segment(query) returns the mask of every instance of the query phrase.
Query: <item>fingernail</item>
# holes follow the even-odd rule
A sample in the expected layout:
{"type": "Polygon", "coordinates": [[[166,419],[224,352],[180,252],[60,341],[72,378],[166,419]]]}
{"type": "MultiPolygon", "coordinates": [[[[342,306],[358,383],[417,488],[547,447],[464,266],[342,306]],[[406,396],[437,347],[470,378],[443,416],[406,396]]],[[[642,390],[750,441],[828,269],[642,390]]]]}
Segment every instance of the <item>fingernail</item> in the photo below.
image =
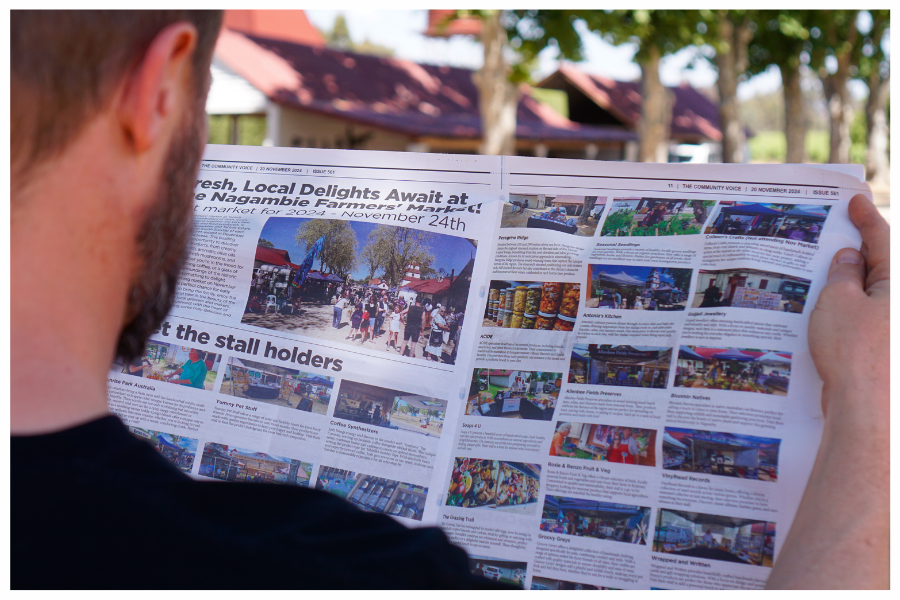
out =
{"type": "Polygon", "coordinates": [[[836,264],[860,264],[862,261],[862,257],[857,251],[850,249],[844,249],[838,253],[836,260],[836,264]]]}

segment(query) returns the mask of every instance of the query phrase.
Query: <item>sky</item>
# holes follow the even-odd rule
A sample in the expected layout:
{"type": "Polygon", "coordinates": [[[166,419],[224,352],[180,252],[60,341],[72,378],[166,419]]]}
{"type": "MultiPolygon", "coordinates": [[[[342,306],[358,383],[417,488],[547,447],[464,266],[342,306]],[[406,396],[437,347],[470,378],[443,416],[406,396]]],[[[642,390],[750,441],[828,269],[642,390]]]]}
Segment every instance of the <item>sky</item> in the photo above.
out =
{"type": "MultiPolygon", "coordinates": [[[[457,275],[475,254],[476,248],[465,238],[436,233],[432,233],[430,244],[431,251],[435,258],[432,268],[437,269],[443,268],[449,274],[454,269],[457,275]]],[[[273,217],[268,220],[259,236],[273,243],[275,248],[288,250],[291,263],[300,264],[306,255],[306,249],[297,245],[294,239],[299,225],[311,219],[273,217]]],[[[358,244],[357,253],[361,252],[365,246],[369,233],[379,225],[373,223],[347,221],[354,232],[358,244]]],[[[368,275],[368,268],[360,263],[351,274],[352,279],[360,279],[368,275]]],[[[319,269],[319,262],[317,258],[312,268],[319,269]]]]}
{"type": "MultiPolygon", "coordinates": [[[[349,10],[306,10],[307,17],[319,30],[330,31],[337,15],[344,12],[351,38],[356,42],[369,41],[394,49],[396,57],[424,63],[478,69],[482,62],[481,46],[473,39],[456,36],[448,40],[428,38],[421,34],[427,27],[427,10],[375,10],[353,9],[349,10]]],[[[640,76],[640,69],[631,61],[636,49],[630,45],[614,46],[604,41],[599,35],[588,32],[583,24],[579,24],[583,42],[585,59],[576,65],[585,72],[622,81],[637,80],[640,76]]],[[[695,87],[704,88],[715,86],[717,72],[706,59],[694,60],[697,50],[688,48],[661,60],[660,77],[665,85],[674,86],[686,81],[695,87]],[[691,69],[685,69],[692,62],[696,65],[691,69]]],[[[780,89],[781,81],[780,73],[774,67],[738,86],[739,99],[743,99],[780,89]]],[[[537,81],[556,71],[555,49],[549,48],[539,55],[539,67],[535,75],[537,81]]],[[[853,82],[852,93],[857,97],[865,97],[867,88],[860,82],[853,82]]]]}

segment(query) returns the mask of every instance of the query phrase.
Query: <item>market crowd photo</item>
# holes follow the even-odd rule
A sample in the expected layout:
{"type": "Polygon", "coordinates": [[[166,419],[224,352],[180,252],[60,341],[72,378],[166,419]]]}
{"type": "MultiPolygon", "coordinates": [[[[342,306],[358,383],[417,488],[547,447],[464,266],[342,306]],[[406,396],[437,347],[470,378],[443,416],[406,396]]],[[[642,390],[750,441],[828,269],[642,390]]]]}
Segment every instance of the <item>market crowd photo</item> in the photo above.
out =
{"type": "Polygon", "coordinates": [[[413,359],[455,364],[477,248],[476,240],[404,227],[340,220],[274,217],[268,219],[260,234],[242,323],[271,330],[314,337],[335,343],[355,345],[381,352],[394,353],[413,359]]]}

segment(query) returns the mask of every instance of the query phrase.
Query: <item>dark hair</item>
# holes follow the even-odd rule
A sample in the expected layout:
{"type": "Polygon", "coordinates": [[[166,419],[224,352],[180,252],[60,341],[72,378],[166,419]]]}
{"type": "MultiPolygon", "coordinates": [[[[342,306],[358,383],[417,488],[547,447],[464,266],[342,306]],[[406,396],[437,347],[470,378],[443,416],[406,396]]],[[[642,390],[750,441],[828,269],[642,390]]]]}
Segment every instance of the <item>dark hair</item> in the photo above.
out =
{"type": "Polygon", "coordinates": [[[197,47],[193,55],[194,81],[198,95],[205,95],[209,79],[208,67],[222,21],[222,11],[177,10],[157,11],[118,10],[112,11],[13,10],[11,14],[11,148],[13,175],[23,177],[39,164],[64,150],[78,135],[91,118],[107,106],[115,89],[130,68],[139,61],[160,31],[171,24],[183,21],[191,22],[198,31],[197,47]]]}

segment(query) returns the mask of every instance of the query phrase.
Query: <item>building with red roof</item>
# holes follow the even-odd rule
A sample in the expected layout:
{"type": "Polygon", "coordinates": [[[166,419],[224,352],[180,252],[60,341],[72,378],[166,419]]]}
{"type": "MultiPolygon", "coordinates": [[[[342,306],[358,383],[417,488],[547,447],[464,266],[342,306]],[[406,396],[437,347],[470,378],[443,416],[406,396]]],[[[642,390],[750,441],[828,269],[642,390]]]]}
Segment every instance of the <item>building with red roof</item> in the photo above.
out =
{"type": "MultiPolygon", "coordinates": [[[[642,101],[640,81],[623,82],[600,76],[585,73],[570,65],[562,65],[558,70],[537,84],[537,88],[563,91],[568,99],[568,116],[572,121],[588,125],[618,127],[635,132],[641,117],[642,101]]],[[[717,105],[693,87],[684,84],[668,88],[674,97],[670,130],[671,143],[680,144],[721,143],[722,138],[717,105]]]]}
{"type": "MultiPolygon", "coordinates": [[[[206,108],[210,115],[265,115],[267,144],[282,146],[475,153],[480,143],[481,131],[477,89],[472,80],[473,71],[454,67],[426,65],[405,60],[332,50],[317,43],[300,43],[286,38],[279,29],[265,30],[264,23],[238,30],[237,26],[222,28],[213,62],[213,82],[206,108]]],[[[637,135],[623,127],[575,123],[530,95],[525,85],[517,114],[518,151],[525,155],[559,150],[585,156],[601,147],[620,156],[626,142],[635,140],[637,135]]]]}

